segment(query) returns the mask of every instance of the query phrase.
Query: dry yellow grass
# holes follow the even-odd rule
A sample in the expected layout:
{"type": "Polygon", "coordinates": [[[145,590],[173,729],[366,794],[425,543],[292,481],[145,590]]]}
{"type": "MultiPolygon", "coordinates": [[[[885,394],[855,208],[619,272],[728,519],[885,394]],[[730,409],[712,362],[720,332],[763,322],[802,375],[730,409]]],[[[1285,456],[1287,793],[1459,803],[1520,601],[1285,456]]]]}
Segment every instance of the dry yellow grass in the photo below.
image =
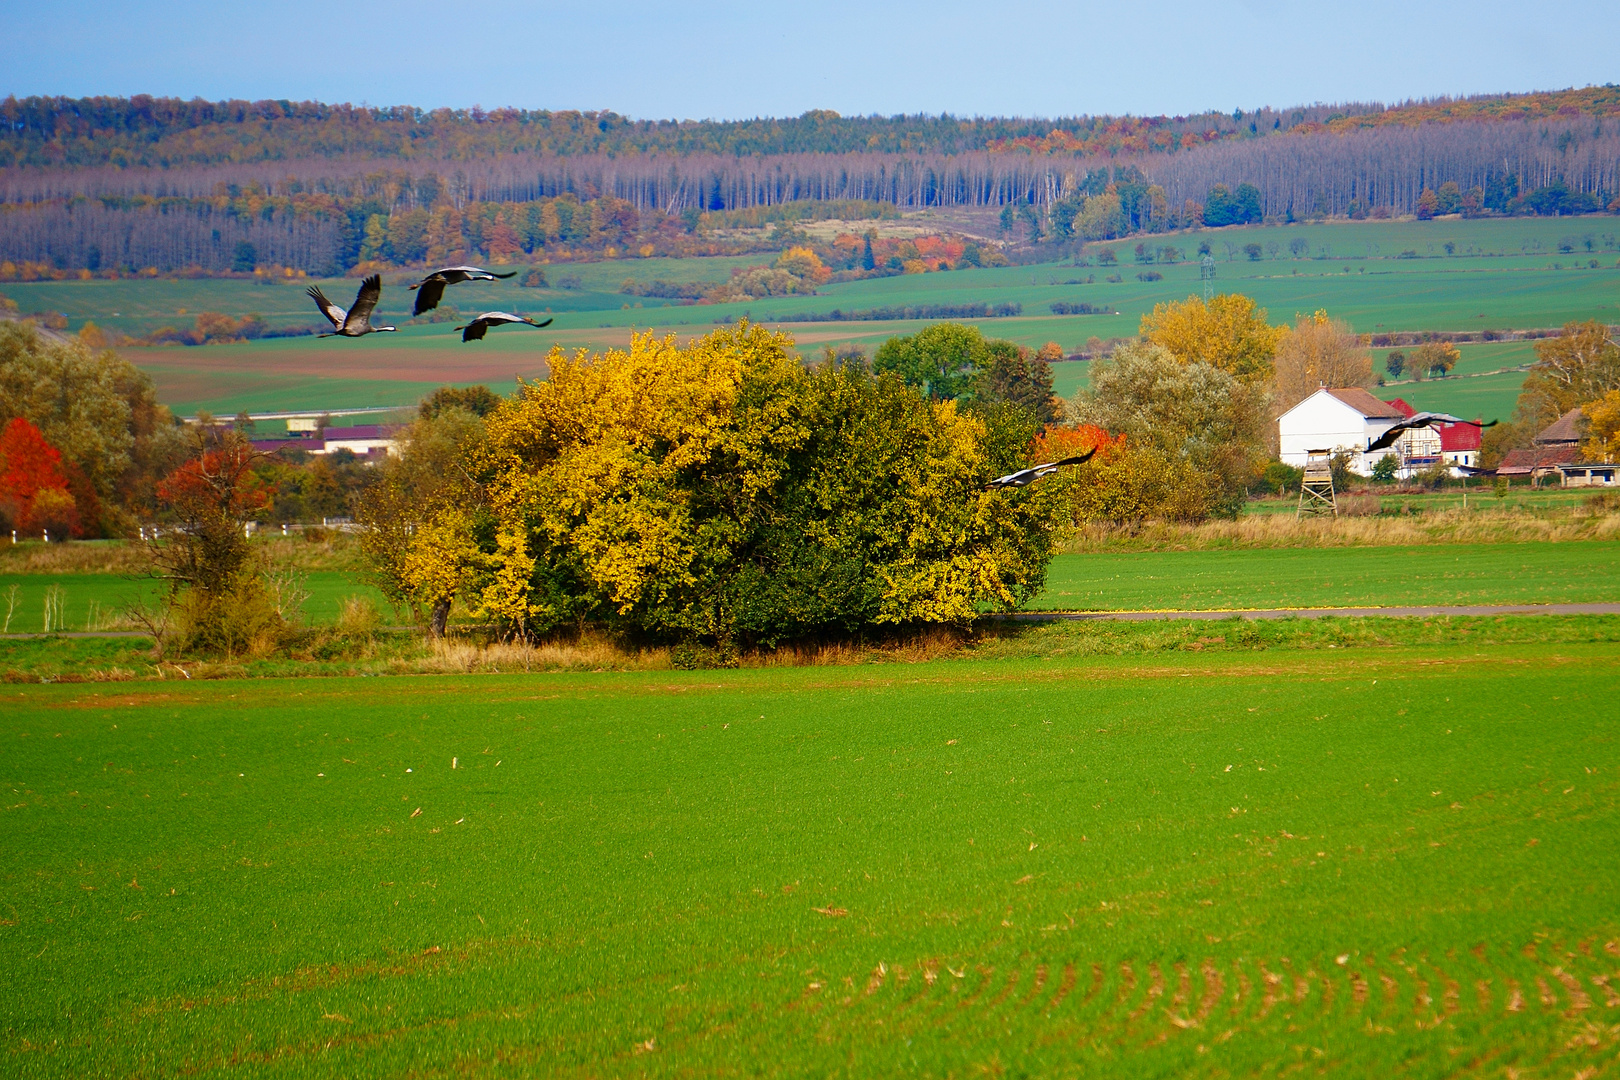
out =
{"type": "MultiPolygon", "coordinates": [[[[574,640],[545,642],[532,645],[519,642],[485,643],[458,637],[425,641],[421,655],[396,658],[389,667],[396,673],[497,673],[562,671],[631,671],[674,670],[677,666],[676,650],[666,647],[635,647],[600,633],[588,632],[574,640]]],[[[919,663],[959,654],[973,639],[968,633],[944,628],[931,628],[872,643],[837,642],[822,644],[797,644],[736,655],[735,666],[748,668],[819,666],[840,666],[870,663],[919,663]]]]}
{"type": "Polygon", "coordinates": [[[1298,519],[1290,514],[1254,515],[1193,525],[1159,522],[1130,526],[1093,525],[1077,527],[1059,547],[1065,553],[1085,553],[1112,550],[1162,551],[1248,548],[1398,546],[1455,543],[1509,543],[1620,539],[1620,514],[1578,506],[1567,512],[1536,514],[1515,510],[1449,510],[1418,515],[1355,515],[1298,519]]]}

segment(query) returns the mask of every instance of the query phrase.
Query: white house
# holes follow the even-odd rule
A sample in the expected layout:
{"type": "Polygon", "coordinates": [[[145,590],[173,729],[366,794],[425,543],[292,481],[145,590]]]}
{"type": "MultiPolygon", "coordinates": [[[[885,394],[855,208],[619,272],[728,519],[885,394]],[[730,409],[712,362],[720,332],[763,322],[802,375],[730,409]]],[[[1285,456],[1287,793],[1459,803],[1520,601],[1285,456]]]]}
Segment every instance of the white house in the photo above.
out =
{"type": "Polygon", "coordinates": [[[1377,459],[1396,452],[1388,448],[1367,454],[1365,447],[1402,419],[1404,414],[1392,404],[1381,401],[1363,388],[1322,388],[1278,417],[1281,461],[1301,469],[1305,466],[1308,452],[1350,450],[1354,454],[1349,463],[1351,470],[1365,475],[1370,474],[1377,459]]]}
{"type": "Polygon", "coordinates": [[[398,441],[394,433],[399,429],[394,425],[362,425],[344,428],[328,427],[320,432],[325,444],[319,449],[312,448],[308,451],[313,454],[328,454],[341,450],[348,450],[360,457],[366,457],[374,455],[386,456],[398,453],[398,441]]]}

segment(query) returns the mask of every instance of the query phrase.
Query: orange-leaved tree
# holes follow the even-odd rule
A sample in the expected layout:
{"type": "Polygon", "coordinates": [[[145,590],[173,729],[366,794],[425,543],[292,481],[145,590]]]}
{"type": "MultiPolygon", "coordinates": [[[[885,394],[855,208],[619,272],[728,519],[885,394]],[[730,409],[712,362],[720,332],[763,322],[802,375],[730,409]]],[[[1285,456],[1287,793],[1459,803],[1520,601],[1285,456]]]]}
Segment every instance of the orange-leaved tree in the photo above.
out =
{"type": "Polygon", "coordinates": [[[1202,520],[1217,494],[1215,477],[1153,447],[1131,445],[1126,434],[1111,434],[1095,424],[1082,423],[1071,426],[1050,426],[1035,439],[1031,448],[1031,460],[1050,461],[1081,454],[1095,447],[1096,453],[1086,464],[1059,474],[1052,483],[1060,489],[1068,509],[1068,524],[1075,526],[1134,523],[1149,519],[1202,520]]]}
{"type": "MultiPolygon", "coordinates": [[[[157,496],[174,521],[161,540],[148,541],[148,557],[154,574],[170,583],[169,601],[177,611],[182,649],[230,656],[266,652],[281,645],[290,628],[266,586],[263,563],[248,541],[245,525],[268,507],[268,494],[251,468],[260,456],[238,433],[228,432],[216,445],[202,447],[199,454],[170,473],[157,487],[157,496]]],[[[153,626],[161,648],[163,635],[153,626]]]]}
{"type": "Polygon", "coordinates": [[[28,534],[43,532],[58,540],[65,539],[79,524],[77,511],[62,464],[60,451],[48,442],[38,427],[22,417],[14,417],[0,435],[0,515],[10,518],[13,528],[28,534]]]}
{"type": "Polygon", "coordinates": [[[157,485],[157,494],[180,528],[171,530],[156,559],[166,578],[178,586],[193,586],[209,592],[224,589],[250,562],[250,551],[244,525],[268,506],[268,496],[251,469],[257,455],[248,442],[231,433],[218,448],[207,449],[172,472],[157,485]]]}

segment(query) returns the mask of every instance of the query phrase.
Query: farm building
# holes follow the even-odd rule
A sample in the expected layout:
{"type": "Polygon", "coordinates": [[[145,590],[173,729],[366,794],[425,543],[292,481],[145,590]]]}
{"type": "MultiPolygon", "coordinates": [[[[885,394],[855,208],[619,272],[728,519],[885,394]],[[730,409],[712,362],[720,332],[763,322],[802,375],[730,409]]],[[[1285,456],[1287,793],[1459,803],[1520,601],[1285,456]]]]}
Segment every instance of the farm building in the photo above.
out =
{"type": "Polygon", "coordinates": [[[1567,464],[1557,467],[1561,477],[1561,486],[1568,487],[1603,486],[1614,486],[1617,482],[1617,472],[1620,472],[1620,465],[1612,464],[1567,464]]]}
{"type": "Polygon", "coordinates": [[[1556,421],[1535,436],[1532,447],[1508,451],[1498,466],[1497,475],[1510,478],[1530,478],[1533,484],[1545,478],[1558,477],[1561,485],[1567,484],[1566,476],[1560,471],[1562,466],[1578,464],[1581,456],[1580,445],[1584,417],[1580,409],[1576,408],[1567,412],[1556,421]]]}
{"type": "Polygon", "coordinates": [[[1322,388],[1278,417],[1281,461],[1303,469],[1309,452],[1315,450],[1351,450],[1354,454],[1348,466],[1355,472],[1369,474],[1378,459],[1397,452],[1393,448],[1366,453],[1364,448],[1408,414],[1359,387],[1334,389],[1322,388]]]}
{"type": "Polygon", "coordinates": [[[252,443],[256,450],[272,453],[282,449],[296,449],[312,455],[322,455],[347,450],[362,458],[384,457],[398,452],[397,425],[360,425],[349,427],[329,427],[312,431],[312,436],[283,439],[256,440],[252,443]]]}
{"type": "Polygon", "coordinates": [[[327,427],[321,433],[324,443],[323,450],[310,449],[310,453],[331,453],[341,450],[348,450],[361,457],[371,455],[386,456],[398,452],[398,443],[395,437],[396,427],[391,425],[359,425],[345,428],[327,427]]]}
{"type": "Polygon", "coordinates": [[[1461,475],[1455,467],[1477,467],[1481,442],[1479,428],[1469,424],[1443,424],[1403,431],[1392,447],[1368,453],[1363,449],[1396,423],[1415,414],[1416,410],[1404,400],[1382,401],[1363,388],[1322,388],[1278,418],[1281,461],[1303,468],[1308,450],[1352,450],[1351,470],[1368,475],[1381,457],[1394,456],[1398,464],[1396,476],[1409,477],[1442,461],[1451,466],[1454,475],[1461,475]]]}
{"type": "MultiPolygon", "coordinates": [[[[1452,468],[1452,475],[1460,475],[1455,467],[1477,467],[1482,438],[1481,428],[1471,424],[1452,424],[1446,423],[1427,428],[1408,429],[1398,437],[1395,447],[1400,456],[1401,466],[1396,475],[1408,477],[1431,467],[1442,460],[1452,468]]],[[[1387,403],[1407,417],[1414,416],[1417,410],[1402,398],[1396,398],[1387,403]]]]}

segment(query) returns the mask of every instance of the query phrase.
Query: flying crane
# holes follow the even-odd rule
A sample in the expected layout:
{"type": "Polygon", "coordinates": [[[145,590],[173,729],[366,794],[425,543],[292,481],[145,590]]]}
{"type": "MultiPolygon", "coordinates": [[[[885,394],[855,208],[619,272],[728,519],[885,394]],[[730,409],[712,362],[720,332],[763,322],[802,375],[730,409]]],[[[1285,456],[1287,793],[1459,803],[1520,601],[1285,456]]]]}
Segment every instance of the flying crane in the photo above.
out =
{"type": "Polygon", "coordinates": [[[353,305],[346,311],[329,300],[318,286],[310,286],[306,293],[314,299],[319,309],[335,329],[330,333],[321,333],[318,337],[339,336],[356,337],[375,332],[396,331],[393,325],[373,326],[370,321],[371,314],[380,299],[381,287],[381,275],[373,275],[364,279],[358,291],[353,305]]]}
{"type": "Polygon", "coordinates": [[[536,322],[528,317],[497,311],[490,311],[482,314],[463,327],[459,326],[452,329],[463,331],[462,340],[464,342],[483,339],[489,326],[520,323],[542,328],[549,325],[553,320],[549,318],[542,322],[536,322]]]}
{"type": "Polygon", "coordinates": [[[413,316],[419,316],[436,307],[440,301],[447,286],[474,280],[487,281],[512,278],[518,271],[499,274],[474,266],[459,265],[435,270],[421,281],[407,287],[411,290],[418,290],[413,307],[413,316]]]}
{"type": "Polygon", "coordinates": [[[1096,452],[1095,446],[1084,454],[1038,465],[993,479],[984,484],[984,490],[1026,487],[1037,480],[1056,473],[1061,467],[1082,464],[1089,460],[1096,452]]]}

